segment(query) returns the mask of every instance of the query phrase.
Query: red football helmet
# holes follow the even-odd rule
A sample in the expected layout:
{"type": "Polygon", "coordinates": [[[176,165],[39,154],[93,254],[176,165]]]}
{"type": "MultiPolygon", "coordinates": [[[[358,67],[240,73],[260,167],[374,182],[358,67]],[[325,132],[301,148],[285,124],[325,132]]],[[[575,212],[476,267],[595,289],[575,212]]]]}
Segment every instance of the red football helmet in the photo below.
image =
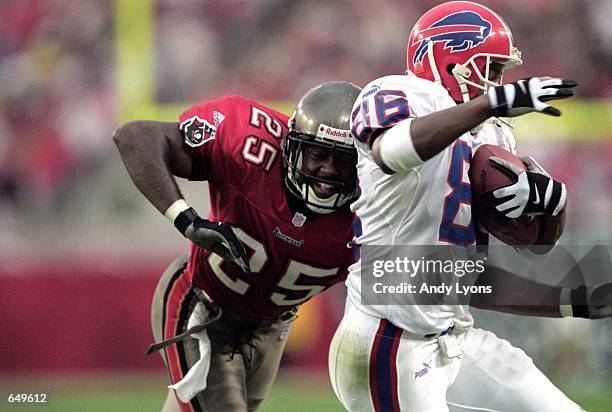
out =
{"type": "Polygon", "coordinates": [[[407,69],[419,77],[439,83],[445,87],[455,102],[465,102],[476,97],[489,87],[499,85],[489,79],[490,62],[498,62],[506,68],[522,64],[520,51],[514,46],[512,34],[504,21],[492,10],[476,3],[465,1],[454,1],[434,7],[427,12],[417,21],[410,34],[407,50],[407,69]]]}

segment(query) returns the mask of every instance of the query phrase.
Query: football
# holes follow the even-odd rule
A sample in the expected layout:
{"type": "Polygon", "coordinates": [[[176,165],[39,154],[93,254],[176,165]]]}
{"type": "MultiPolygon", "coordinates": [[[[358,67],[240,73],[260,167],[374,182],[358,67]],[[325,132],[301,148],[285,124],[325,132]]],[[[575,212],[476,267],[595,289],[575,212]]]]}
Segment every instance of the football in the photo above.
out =
{"type": "Polygon", "coordinates": [[[510,185],[516,182],[516,177],[510,172],[489,161],[489,157],[496,156],[514,164],[521,170],[526,170],[526,166],[521,159],[510,152],[498,146],[485,144],[478,148],[471,161],[469,174],[472,190],[474,219],[491,234],[503,242],[512,245],[534,245],[538,238],[542,221],[540,216],[521,216],[515,220],[504,216],[495,210],[493,197],[491,192],[499,188],[510,185]]]}

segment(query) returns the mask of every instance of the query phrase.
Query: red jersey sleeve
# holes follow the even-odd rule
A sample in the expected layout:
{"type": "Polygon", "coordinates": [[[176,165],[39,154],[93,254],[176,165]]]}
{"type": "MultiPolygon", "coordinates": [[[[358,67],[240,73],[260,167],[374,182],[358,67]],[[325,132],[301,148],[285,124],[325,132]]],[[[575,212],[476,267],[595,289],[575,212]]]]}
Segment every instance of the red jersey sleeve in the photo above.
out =
{"type": "Polygon", "coordinates": [[[184,143],[195,159],[200,162],[200,169],[204,171],[204,178],[210,182],[216,181],[220,183],[229,178],[243,179],[245,174],[249,172],[247,163],[254,163],[260,157],[262,161],[271,160],[270,155],[274,155],[274,150],[280,147],[280,140],[287,131],[287,116],[254,101],[237,96],[227,96],[217,99],[203,102],[188,109],[179,116],[180,129],[184,139],[184,143]],[[268,152],[259,150],[257,154],[252,153],[253,148],[259,149],[259,145],[247,139],[265,139],[268,143],[268,152]],[[246,151],[246,155],[241,154],[246,151]]]}
{"type": "Polygon", "coordinates": [[[191,107],[179,116],[180,130],[184,140],[184,144],[200,164],[200,169],[204,171],[204,178],[207,180],[223,178],[226,170],[231,170],[231,156],[224,155],[230,152],[237,138],[233,125],[240,117],[240,98],[236,96],[229,96],[200,103],[191,107]]]}

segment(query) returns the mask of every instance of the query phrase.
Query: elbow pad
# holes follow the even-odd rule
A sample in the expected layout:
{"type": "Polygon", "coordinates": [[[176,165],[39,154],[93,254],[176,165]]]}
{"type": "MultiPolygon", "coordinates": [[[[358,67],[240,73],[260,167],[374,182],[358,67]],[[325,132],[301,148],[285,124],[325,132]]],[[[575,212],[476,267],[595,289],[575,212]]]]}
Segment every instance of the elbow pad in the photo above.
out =
{"type": "Polygon", "coordinates": [[[410,128],[413,119],[407,119],[395,125],[388,130],[381,136],[380,149],[380,157],[384,164],[390,169],[395,172],[408,171],[424,163],[416,151],[411,137],[410,128]]]}

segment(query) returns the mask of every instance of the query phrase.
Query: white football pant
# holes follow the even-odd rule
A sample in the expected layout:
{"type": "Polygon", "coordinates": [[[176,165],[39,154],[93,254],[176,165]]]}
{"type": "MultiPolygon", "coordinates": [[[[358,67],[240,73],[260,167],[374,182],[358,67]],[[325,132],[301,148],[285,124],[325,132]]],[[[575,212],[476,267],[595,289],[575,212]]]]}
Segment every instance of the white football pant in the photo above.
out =
{"type": "Polygon", "coordinates": [[[459,331],[454,329],[447,335],[429,339],[408,334],[385,320],[365,314],[348,301],[345,315],[334,336],[329,352],[329,370],[333,388],[342,405],[349,411],[386,412],[406,411],[414,412],[475,411],[559,412],[583,410],[549,381],[524,352],[490,332],[474,328],[459,331]]]}

